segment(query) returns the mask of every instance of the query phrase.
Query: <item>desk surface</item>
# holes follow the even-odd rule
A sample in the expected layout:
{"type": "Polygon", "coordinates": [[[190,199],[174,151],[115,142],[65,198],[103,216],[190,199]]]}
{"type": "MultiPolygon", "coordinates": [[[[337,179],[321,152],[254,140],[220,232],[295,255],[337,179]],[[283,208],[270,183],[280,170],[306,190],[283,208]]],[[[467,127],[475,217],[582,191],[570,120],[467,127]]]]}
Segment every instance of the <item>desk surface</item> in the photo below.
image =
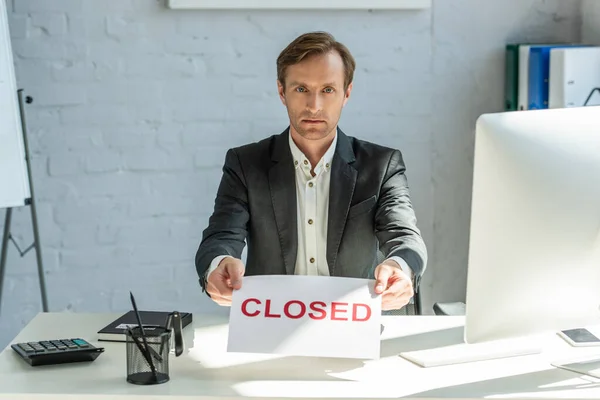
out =
{"type": "Polygon", "coordinates": [[[187,399],[280,398],[400,398],[600,398],[600,381],[550,366],[550,362],[557,359],[589,354],[590,350],[573,348],[559,338],[549,338],[550,347],[540,354],[430,368],[422,368],[398,356],[400,352],[452,345],[462,342],[463,318],[439,316],[385,316],[381,347],[381,359],[368,361],[343,359],[226,353],[227,321],[223,317],[194,315],[194,326],[185,327],[186,351],[181,357],[170,357],[171,380],[165,384],[149,386],[132,385],[125,381],[126,364],[124,343],[96,342],[97,330],[117,318],[120,314],[41,313],[36,316],[11,343],[69,337],[82,337],[107,350],[93,362],[34,367],[25,363],[9,346],[0,353],[0,399],[76,399],[92,398],[115,399],[152,399],[183,397],[187,399]]]}

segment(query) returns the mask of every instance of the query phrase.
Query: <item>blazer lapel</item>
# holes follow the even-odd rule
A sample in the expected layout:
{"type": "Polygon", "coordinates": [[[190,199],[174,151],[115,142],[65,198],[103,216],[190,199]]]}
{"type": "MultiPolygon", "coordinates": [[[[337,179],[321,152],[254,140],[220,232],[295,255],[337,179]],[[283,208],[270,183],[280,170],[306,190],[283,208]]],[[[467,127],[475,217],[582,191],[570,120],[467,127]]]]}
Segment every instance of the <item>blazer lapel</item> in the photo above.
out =
{"type": "Polygon", "coordinates": [[[327,247],[327,260],[331,277],[335,274],[336,260],[341,239],[345,226],[347,214],[351,204],[357,177],[357,171],[351,164],[355,159],[353,150],[349,139],[342,131],[338,129],[337,147],[332,161],[332,165],[330,181],[330,188],[328,212],[327,247]]]}
{"type": "Polygon", "coordinates": [[[272,203],[281,247],[283,253],[285,268],[288,275],[294,274],[295,270],[298,238],[297,235],[297,208],[296,195],[295,172],[291,152],[288,141],[289,128],[281,134],[275,137],[271,158],[274,163],[269,170],[269,184],[272,203]]]}

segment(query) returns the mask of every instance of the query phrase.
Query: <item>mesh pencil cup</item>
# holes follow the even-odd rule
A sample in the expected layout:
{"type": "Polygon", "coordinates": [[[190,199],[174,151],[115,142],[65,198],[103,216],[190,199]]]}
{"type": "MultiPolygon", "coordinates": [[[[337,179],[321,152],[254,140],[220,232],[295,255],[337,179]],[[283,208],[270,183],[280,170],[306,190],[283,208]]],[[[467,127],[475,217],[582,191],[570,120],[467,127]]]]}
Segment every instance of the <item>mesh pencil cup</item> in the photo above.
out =
{"type": "Polygon", "coordinates": [[[145,337],[146,347],[139,327],[134,327],[126,331],[127,381],[134,384],[144,385],[159,384],[169,381],[169,361],[171,330],[159,328],[151,330],[145,329],[145,337]]]}

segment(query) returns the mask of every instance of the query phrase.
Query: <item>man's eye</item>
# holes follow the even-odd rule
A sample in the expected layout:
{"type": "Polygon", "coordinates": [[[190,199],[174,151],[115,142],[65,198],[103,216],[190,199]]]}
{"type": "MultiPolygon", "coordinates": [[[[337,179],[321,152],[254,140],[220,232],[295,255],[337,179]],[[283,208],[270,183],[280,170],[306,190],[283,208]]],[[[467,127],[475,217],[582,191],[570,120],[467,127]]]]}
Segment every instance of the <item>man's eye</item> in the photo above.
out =
{"type": "Polygon", "coordinates": [[[302,87],[298,87],[296,90],[299,92],[304,92],[305,90],[306,89],[302,87]]]}
{"type": "Polygon", "coordinates": [[[327,88],[326,87],[325,92],[330,93],[331,93],[333,92],[333,88],[327,88]]]}

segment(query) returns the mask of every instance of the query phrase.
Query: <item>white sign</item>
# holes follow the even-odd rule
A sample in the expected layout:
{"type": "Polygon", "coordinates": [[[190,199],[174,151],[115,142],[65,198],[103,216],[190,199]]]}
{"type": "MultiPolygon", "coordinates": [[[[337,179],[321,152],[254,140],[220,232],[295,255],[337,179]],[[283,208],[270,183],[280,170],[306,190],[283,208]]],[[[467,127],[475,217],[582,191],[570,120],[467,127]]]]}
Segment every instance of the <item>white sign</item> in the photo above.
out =
{"type": "Polygon", "coordinates": [[[381,296],[374,292],[375,280],[339,277],[282,275],[244,276],[241,289],[234,290],[230,314],[228,344],[228,352],[267,353],[303,356],[356,358],[367,359],[378,359],[380,354],[381,312],[381,296]]]}

